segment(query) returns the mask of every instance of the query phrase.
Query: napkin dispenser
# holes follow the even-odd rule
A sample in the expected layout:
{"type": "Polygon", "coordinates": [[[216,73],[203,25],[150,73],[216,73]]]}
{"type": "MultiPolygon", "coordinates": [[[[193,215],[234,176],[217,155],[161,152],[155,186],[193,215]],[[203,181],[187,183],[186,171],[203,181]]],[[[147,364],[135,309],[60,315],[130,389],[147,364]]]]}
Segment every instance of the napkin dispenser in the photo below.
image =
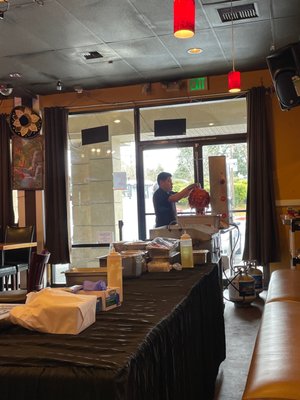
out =
{"type": "Polygon", "coordinates": [[[115,287],[113,288],[107,288],[106,290],[102,291],[87,291],[81,290],[77,293],[80,294],[88,295],[93,295],[97,297],[96,312],[97,313],[104,311],[108,311],[121,305],[120,296],[120,289],[119,287],[115,287]]]}

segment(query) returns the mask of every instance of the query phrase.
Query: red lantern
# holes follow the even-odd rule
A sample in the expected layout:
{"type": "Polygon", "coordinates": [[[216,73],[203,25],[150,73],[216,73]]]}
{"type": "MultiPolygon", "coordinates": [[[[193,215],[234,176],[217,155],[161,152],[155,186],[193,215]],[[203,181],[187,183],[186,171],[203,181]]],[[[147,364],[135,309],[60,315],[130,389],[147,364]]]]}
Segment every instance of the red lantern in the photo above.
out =
{"type": "Polygon", "coordinates": [[[228,88],[229,92],[234,93],[240,92],[241,90],[241,81],[240,72],[234,70],[228,73],[228,88]]]}
{"type": "Polygon", "coordinates": [[[178,38],[190,38],[194,36],[195,30],[195,0],[174,0],[174,36],[178,38]]]}

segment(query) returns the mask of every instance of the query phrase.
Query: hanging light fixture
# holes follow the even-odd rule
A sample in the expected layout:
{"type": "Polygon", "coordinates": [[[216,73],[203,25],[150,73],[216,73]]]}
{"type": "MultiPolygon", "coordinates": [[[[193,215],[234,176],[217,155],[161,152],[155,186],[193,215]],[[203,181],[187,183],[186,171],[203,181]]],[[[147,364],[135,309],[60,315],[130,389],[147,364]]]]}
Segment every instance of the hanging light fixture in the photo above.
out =
{"type": "Polygon", "coordinates": [[[230,93],[236,93],[241,91],[241,76],[240,72],[233,69],[233,70],[228,73],[228,89],[230,93]]]}
{"type": "Polygon", "coordinates": [[[231,2],[231,29],[232,59],[232,69],[233,70],[228,73],[228,89],[230,93],[236,93],[241,91],[241,76],[240,72],[235,70],[235,55],[234,40],[233,23],[233,19],[232,0],[231,2]]]}
{"type": "Polygon", "coordinates": [[[181,39],[190,38],[194,36],[195,30],[195,0],[174,0],[174,36],[181,39]]]}

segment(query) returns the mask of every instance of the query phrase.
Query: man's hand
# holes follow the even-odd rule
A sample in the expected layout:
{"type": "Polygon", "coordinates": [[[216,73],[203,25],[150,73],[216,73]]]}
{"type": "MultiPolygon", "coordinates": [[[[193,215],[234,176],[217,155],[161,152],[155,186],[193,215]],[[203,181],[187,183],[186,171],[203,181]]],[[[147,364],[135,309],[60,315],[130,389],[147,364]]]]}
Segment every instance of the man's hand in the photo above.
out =
{"type": "Polygon", "coordinates": [[[179,201],[180,200],[185,197],[188,197],[191,191],[192,190],[197,187],[199,187],[199,185],[198,183],[194,183],[192,184],[191,184],[186,187],[179,192],[175,193],[170,196],[169,195],[168,201],[175,202],[179,201]]]}
{"type": "Polygon", "coordinates": [[[198,185],[197,183],[192,183],[194,184],[191,184],[188,186],[187,187],[188,190],[191,190],[199,186],[198,185]]]}

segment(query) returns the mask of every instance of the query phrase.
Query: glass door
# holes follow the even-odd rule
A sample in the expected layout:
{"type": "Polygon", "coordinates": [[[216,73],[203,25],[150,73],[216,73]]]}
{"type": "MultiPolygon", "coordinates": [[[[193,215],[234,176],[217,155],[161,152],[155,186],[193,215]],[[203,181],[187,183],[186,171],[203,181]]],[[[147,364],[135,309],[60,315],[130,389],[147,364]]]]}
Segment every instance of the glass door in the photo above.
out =
{"type": "MultiPolygon", "coordinates": [[[[178,192],[191,183],[195,182],[194,167],[194,157],[193,146],[188,147],[173,147],[152,149],[143,151],[144,178],[145,196],[146,231],[146,237],[149,237],[149,229],[155,228],[155,217],[152,199],[154,191],[157,189],[157,175],[162,171],[172,173],[173,191],[178,192]]],[[[176,204],[177,212],[179,214],[188,213],[191,211],[188,204],[188,199],[185,198],[176,204]]]]}
{"type": "MultiPolygon", "coordinates": [[[[232,261],[236,264],[242,260],[244,245],[246,214],[247,180],[247,143],[236,143],[205,145],[197,144],[181,147],[157,148],[143,151],[145,208],[146,222],[146,237],[149,237],[149,230],[155,226],[155,217],[152,199],[154,192],[157,188],[156,176],[163,171],[172,173],[173,187],[173,191],[179,191],[192,182],[198,181],[204,189],[210,192],[209,161],[209,156],[225,156],[229,176],[226,178],[230,186],[229,190],[230,194],[230,213],[232,217],[230,221],[232,225],[228,231],[223,230],[222,241],[222,252],[224,256],[230,258],[233,254],[234,258],[232,261]]],[[[176,204],[177,212],[178,215],[187,214],[194,214],[194,210],[189,207],[188,200],[189,199],[185,198],[176,204]]]]}
{"type": "MultiPolygon", "coordinates": [[[[138,198],[140,237],[144,238],[148,236],[149,230],[154,226],[155,218],[152,202],[153,191],[155,187],[157,174],[162,171],[170,172],[173,176],[174,187],[176,191],[192,182],[199,182],[205,190],[209,191],[208,167],[207,154],[231,156],[232,150],[234,157],[232,163],[236,162],[239,150],[233,150],[235,143],[246,142],[247,132],[247,109],[245,96],[231,99],[218,99],[198,102],[198,101],[181,104],[174,104],[141,108],[138,113],[138,144],[137,151],[138,155],[137,166],[141,166],[142,173],[138,178],[138,198]],[[161,131],[157,128],[162,122],[170,124],[177,129],[169,128],[161,131]],[[184,119],[186,123],[186,129],[179,133],[177,123],[182,122],[184,119]],[[146,194],[142,193],[144,182],[146,194]]],[[[237,180],[244,178],[245,172],[239,169],[241,165],[239,158],[238,167],[235,175],[236,199],[240,191],[244,191],[244,182],[239,190],[237,180]]],[[[194,213],[194,210],[190,210],[186,198],[176,205],[178,213],[194,213]]],[[[241,152],[241,157],[246,153],[241,152]]],[[[246,154],[244,159],[246,163],[246,154]]]]}

